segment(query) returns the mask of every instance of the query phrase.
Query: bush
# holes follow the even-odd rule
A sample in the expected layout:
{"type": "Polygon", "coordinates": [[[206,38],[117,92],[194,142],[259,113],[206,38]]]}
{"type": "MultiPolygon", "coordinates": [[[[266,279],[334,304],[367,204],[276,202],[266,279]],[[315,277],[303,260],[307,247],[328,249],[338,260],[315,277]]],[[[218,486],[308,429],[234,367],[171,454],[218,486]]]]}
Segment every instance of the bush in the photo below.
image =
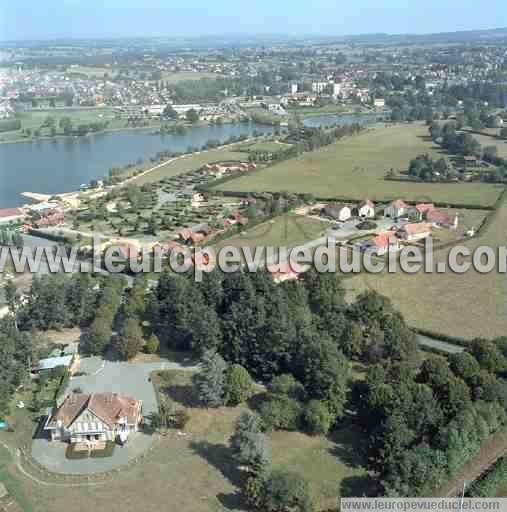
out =
{"type": "Polygon", "coordinates": [[[107,441],[106,444],[105,448],[102,450],[93,450],[90,454],[91,458],[104,458],[111,457],[113,454],[115,449],[116,443],[113,441],[107,441]]]}
{"type": "Polygon", "coordinates": [[[297,400],[284,396],[280,396],[271,399],[262,404],[260,411],[260,415],[262,419],[265,430],[283,430],[294,431],[299,429],[301,423],[302,409],[301,405],[297,400]]]}
{"type": "Polygon", "coordinates": [[[303,398],[304,392],[304,388],[302,384],[295,379],[292,375],[288,374],[284,374],[276,377],[272,380],[269,386],[269,390],[272,396],[285,396],[294,399],[298,400],[303,398]]]}
{"type": "Polygon", "coordinates": [[[359,230],[372,230],[377,228],[378,227],[376,223],[372,221],[366,220],[368,221],[364,221],[356,225],[356,228],[359,230]]]}
{"type": "Polygon", "coordinates": [[[239,364],[233,364],[228,369],[226,374],[225,393],[227,403],[234,405],[237,405],[246,401],[253,395],[253,382],[247,370],[239,364]]]}
{"type": "Polygon", "coordinates": [[[70,460],[80,460],[88,458],[89,454],[88,451],[76,451],[74,445],[72,444],[68,444],[67,449],[66,447],[65,457],[70,460]]]}
{"type": "Polygon", "coordinates": [[[152,335],[147,341],[145,345],[145,351],[149,354],[155,354],[158,350],[160,345],[160,341],[156,335],[152,335]]]}
{"type": "Polygon", "coordinates": [[[323,401],[313,400],[308,403],[304,416],[304,419],[306,427],[311,434],[319,434],[326,435],[330,430],[332,422],[332,417],[327,406],[323,401]]]}

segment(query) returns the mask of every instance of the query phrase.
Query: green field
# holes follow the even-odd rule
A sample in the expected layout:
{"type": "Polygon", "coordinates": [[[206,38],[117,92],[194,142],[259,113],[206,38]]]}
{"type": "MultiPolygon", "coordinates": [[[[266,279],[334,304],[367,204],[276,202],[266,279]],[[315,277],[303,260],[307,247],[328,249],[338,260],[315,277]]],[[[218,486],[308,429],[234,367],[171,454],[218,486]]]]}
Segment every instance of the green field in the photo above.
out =
{"type": "Polygon", "coordinates": [[[260,140],[247,144],[243,144],[239,146],[239,150],[246,152],[258,152],[275,153],[282,150],[288,149],[291,145],[275,141],[264,140],[260,140]]]}
{"type": "Polygon", "coordinates": [[[216,187],[221,190],[249,192],[280,191],[312,193],[317,197],[326,198],[334,197],[359,200],[368,197],[373,200],[382,201],[399,197],[412,201],[420,200],[458,204],[491,205],[495,202],[502,187],[497,185],[474,183],[409,183],[385,180],[384,176],[391,169],[398,173],[406,170],[411,159],[420,154],[427,153],[437,159],[442,155],[442,151],[430,141],[426,125],[418,123],[398,125],[372,129],[358,136],[345,139],[315,152],[306,153],[296,159],[288,160],[250,175],[227,182],[216,187]]]}
{"type": "Polygon", "coordinates": [[[232,148],[221,149],[206,151],[184,156],[169,162],[163,166],[145,175],[134,179],[133,183],[140,185],[148,183],[156,182],[169,177],[199,169],[207,163],[226,161],[231,161],[248,160],[248,155],[244,153],[234,151],[232,148]]]}
{"type": "Polygon", "coordinates": [[[289,248],[294,247],[307,241],[316,239],[322,236],[326,230],[330,227],[329,223],[320,221],[312,218],[294,215],[284,215],[258,225],[250,229],[248,227],[240,234],[218,243],[215,248],[217,250],[225,246],[243,247],[247,246],[253,249],[258,246],[273,246],[275,247],[284,246],[289,248]]]}
{"type": "MultiPolygon", "coordinates": [[[[406,274],[400,271],[393,274],[382,273],[378,275],[363,273],[344,281],[349,293],[350,298],[366,289],[374,289],[391,298],[394,304],[403,314],[410,325],[419,328],[454,336],[469,338],[480,337],[492,338],[505,335],[507,331],[507,276],[494,271],[488,274],[481,274],[474,270],[470,270],[464,274],[455,274],[448,270],[444,273],[428,273],[406,274]]],[[[507,206],[505,202],[498,211],[497,215],[487,230],[483,231],[480,237],[464,243],[471,251],[482,245],[495,249],[506,244],[507,230],[507,206]]],[[[439,261],[448,261],[449,248],[436,251],[434,255],[435,266],[439,261]]]]}
{"type": "Polygon", "coordinates": [[[507,140],[500,139],[486,135],[479,135],[475,133],[471,135],[481,144],[483,148],[489,146],[496,146],[498,150],[498,156],[503,158],[507,158],[507,140]]]}

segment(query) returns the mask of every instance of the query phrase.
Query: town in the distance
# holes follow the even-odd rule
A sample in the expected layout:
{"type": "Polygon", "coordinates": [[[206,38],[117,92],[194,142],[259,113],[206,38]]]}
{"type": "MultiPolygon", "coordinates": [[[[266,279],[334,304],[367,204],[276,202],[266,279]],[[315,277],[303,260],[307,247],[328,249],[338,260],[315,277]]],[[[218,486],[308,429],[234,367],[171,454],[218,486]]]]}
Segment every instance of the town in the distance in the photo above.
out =
{"type": "Polygon", "coordinates": [[[357,499],[455,499],[457,511],[507,505],[507,157],[507,28],[429,34],[332,36],[234,35],[69,38],[2,40],[0,29],[0,512],[120,511],[241,512],[333,512],[382,503],[357,499]],[[332,241],[334,258],[351,261],[358,255],[372,263],[405,262],[411,252],[421,250],[423,271],[370,272],[363,260],[353,272],[309,270],[286,254],[295,248],[314,257],[332,241]],[[232,273],[202,257],[203,247],[228,253],[243,250],[238,269],[232,273]],[[275,258],[259,252],[257,272],[251,271],[243,255],[268,247],[285,249],[275,258]],[[137,272],[135,265],[154,252],[162,255],[160,271],[137,272]],[[40,250],[46,255],[35,270],[22,263],[40,250]],[[113,252],[123,271],[112,271],[103,258],[113,252]],[[443,270],[453,260],[474,267],[467,271],[443,270]],[[482,269],[497,254],[496,265],[482,269]]]}

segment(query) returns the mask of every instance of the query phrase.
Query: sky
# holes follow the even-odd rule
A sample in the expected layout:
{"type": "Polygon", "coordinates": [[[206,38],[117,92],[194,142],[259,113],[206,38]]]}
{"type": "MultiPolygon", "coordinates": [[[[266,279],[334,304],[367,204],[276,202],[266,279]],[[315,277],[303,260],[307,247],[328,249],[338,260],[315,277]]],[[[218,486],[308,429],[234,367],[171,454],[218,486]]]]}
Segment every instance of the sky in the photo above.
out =
{"type": "Polygon", "coordinates": [[[507,0],[501,0],[330,0],[83,0],[0,0],[0,40],[46,39],[69,37],[154,36],[193,35],[235,33],[256,33],[343,35],[373,33],[429,33],[507,27],[507,0]]]}

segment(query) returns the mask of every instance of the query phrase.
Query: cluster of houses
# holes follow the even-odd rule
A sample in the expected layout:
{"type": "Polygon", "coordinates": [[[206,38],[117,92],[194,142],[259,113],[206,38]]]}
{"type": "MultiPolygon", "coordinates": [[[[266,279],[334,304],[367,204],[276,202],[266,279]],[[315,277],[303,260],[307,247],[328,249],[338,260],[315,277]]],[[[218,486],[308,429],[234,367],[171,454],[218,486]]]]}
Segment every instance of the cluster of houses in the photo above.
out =
{"type": "Polygon", "coordinates": [[[201,169],[205,175],[220,178],[227,174],[247,172],[257,169],[257,165],[253,162],[241,162],[232,164],[223,163],[205,164],[201,169]]]}
{"type": "Polygon", "coordinates": [[[411,206],[400,199],[396,199],[384,208],[384,217],[396,220],[403,218],[413,221],[399,226],[395,226],[389,231],[379,233],[375,237],[364,244],[364,248],[373,248],[377,254],[382,255],[387,253],[389,249],[396,251],[401,248],[400,243],[414,243],[423,240],[432,234],[432,228],[453,229],[457,229],[458,225],[458,215],[456,211],[452,210],[443,210],[435,208],[434,204],[430,203],[421,203],[411,206]]]}
{"type": "Polygon", "coordinates": [[[22,230],[26,232],[33,228],[43,228],[60,225],[65,221],[65,216],[63,207],[57,203],[49,202],[45,202],[21,208],[6,208],[0,209],[0,225],[21,224],[22,230]]]}

